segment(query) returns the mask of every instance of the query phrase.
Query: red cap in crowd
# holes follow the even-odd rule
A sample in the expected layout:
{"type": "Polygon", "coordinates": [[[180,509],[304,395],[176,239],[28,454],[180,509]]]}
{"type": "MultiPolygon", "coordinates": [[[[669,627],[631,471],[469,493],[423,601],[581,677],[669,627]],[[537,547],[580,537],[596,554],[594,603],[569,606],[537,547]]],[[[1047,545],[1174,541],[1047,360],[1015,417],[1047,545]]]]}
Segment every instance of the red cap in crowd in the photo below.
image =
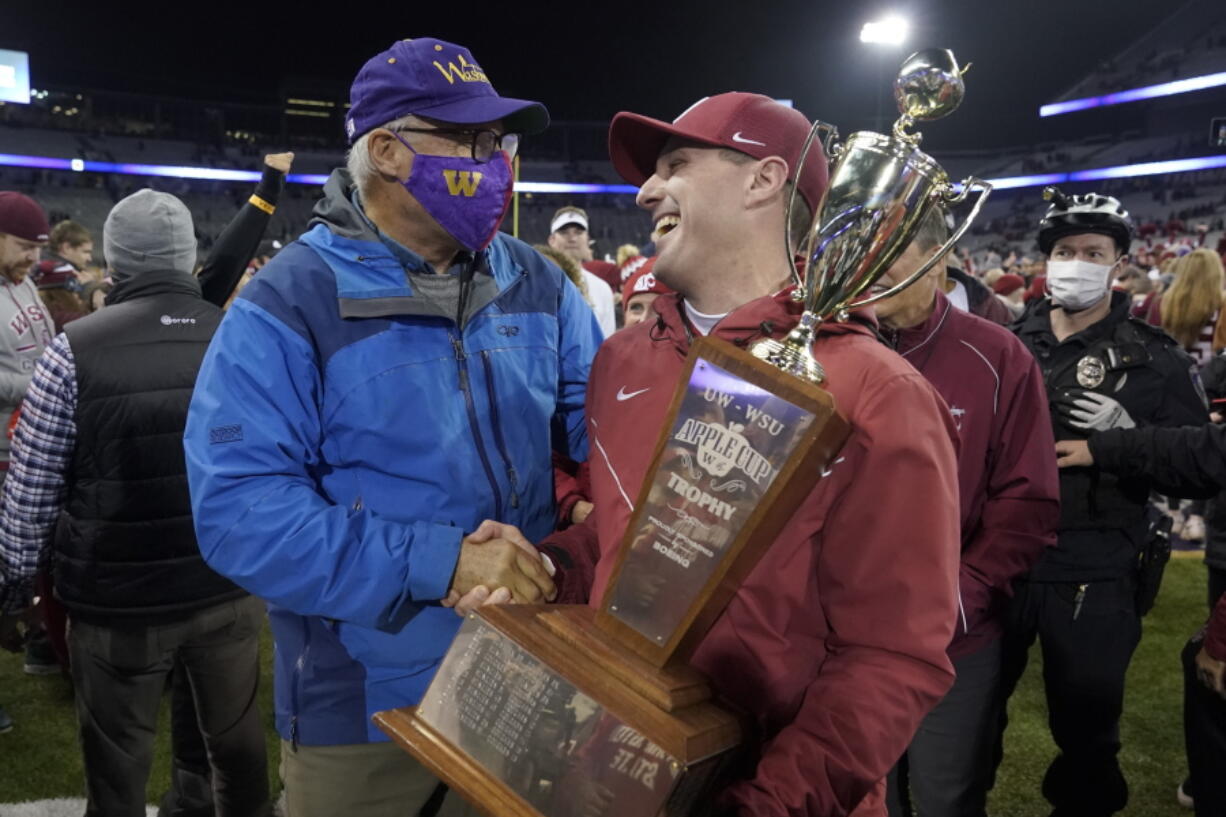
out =
{"type": "MultiPolygon", "coordinates": [[[[626,181],[640,186],[653,174],[656,161],[668,139],[674,136],[712,146],[728,148],[758,159],[774,156],[782,157],[789,165],[789,176],[794,182],[801,152],[812,124],[798,111],[759,94],[732,92],[704,98],[687,109],[672,124],[627,112],[617,113],[612,122],[609,135],[609,149],[613,166],[626,181]]],[[[828,182],[827,160],[819,142],[814,141],[796,186],[814,212],[828,182]]]]}
{"type": "Polygon", "coordinates": [[[50,227],[46,216],[41,206],[28,196],[14,191],[0,192],[0,233],[5,233],[30,242],[45,242],[49,239],[50,227]]]}
{"type": "Polygon", "coordinates": [[[624,282],[622,289],[622,302],[623,310],[628,309],[630,299],[636,295],[648,293],[655,294],[667,294],[673,291],[657,279],[653,272],[655,257],[647,258],[645,263],[632,273],[630,277],[624,282]]]}
{"type": "Polygon", "coordinates": [[[1001,276],[993,285],[993,289],[995,293],[1005,296],[1009,295],[1025,286],[1025,281],[1023,277],[1016,274],[1010,273],[1001,276]]]}
{"type": "Polygon", "coordinates": [[[1046,275],[1038,275],[1033,278],[1024,298],[1024,301],[1028,303],[1032,300],[1037,299],[1043,299],[1046,295],[1046,285],[1047,279],[1046,275]]]}
{"type": "Polygon", "coordinates": [[[78,285],[78,280],[71,264],[64,262],[52,260],[43,260],[36,265],[33,276],[37,289],[72,288],[78,285]]]}
{"type": "Polygon", "coordinates": [[[640,254],[631,256],[624,261],[619,268],[619,280],[623,289],[628,279],[636,272],[651,261],[651,257],[645,256],[640,254]]]}

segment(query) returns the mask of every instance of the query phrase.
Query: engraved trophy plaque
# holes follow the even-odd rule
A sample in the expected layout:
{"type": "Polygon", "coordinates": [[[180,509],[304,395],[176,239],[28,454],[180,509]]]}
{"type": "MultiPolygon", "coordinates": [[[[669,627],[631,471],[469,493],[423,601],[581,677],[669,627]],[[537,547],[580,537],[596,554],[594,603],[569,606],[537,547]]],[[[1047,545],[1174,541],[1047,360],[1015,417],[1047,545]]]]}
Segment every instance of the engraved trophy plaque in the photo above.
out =
{"type": "MultiPolygon", "coordinates": [[[[829,184],[802,247],[809,272],[803,288],[805,309],[798,325],[781,341],[762,341],[749,353],[717,339],[701,338],[693,344],[599,608],[577,605],[484,607],[467,618],[419,706],[376,713],[375,723],[461,795],[489,817],[570,817],[585,814],[685,817],[708,805],[742,736],[738,719],[712,702],[708,683],[685,662],[804,497],[813,489],[851,430],[822,384],[826,376],[811,349],[820,322],[848,319],[849,310],[878,299],[859,299],[898,259],[930,208],[963,200],[973,186],[983,190],[967,220],[917,273],[879,297],[887,297],[915,280],[947,253],[980,209],[991,187],[970,178],[957,193],[940,167],[918,149],[919,137],[905,131],[914,121],[937,118],[954,110],[963,95],[961,72],[949,51],[929,50],[908,58],[895,85],[901,116],[891,135],[856,133],[843,145],[824,142],[833,160],[829,184]]],[[[801,161],[821,131],[834,129],[815,123],[801,161]]]]}

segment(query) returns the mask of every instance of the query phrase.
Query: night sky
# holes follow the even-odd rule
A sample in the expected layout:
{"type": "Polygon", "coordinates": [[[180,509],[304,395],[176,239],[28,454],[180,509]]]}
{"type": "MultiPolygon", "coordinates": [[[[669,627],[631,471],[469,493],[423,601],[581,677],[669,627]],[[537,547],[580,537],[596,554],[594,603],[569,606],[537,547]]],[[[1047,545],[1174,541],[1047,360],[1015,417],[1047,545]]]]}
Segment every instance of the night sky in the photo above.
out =
{"type": "Polygon", "coordinates": [[[276,103],[287,87],[347,85],[364,60],[402,36],[435,36],[468,46],[501,93],[545,101],[555,119],[604,121],[623,108],[670,119],[701,96],[731,90],[756,91],[793,100],[805,114],[837,123],[844,133],[871,125],[881,100],[892,122],[894,105],[886,95],[896,69],[908,52],[931,46],[951,47],[961,62],[972,61],[964,106],[948,121],[924,127],[929,148],[989,147],[1025,144],[1052,137],[1036,114],[1039,105],[1057,98],[1101,61],[1116,55],[1181,4],[1156,0],[1036,0],[805,2],[794,0],[602,2],[446,2],[268,4],[195,3],[60,2],[56,0],[0,0],[0,47],[30,51],[32,84],[115,90],[193,98],[276,103]],[[911,20],[911,38],[903,47],[871,46],[858,42],[860,24],[889,12],[911,20]]]}

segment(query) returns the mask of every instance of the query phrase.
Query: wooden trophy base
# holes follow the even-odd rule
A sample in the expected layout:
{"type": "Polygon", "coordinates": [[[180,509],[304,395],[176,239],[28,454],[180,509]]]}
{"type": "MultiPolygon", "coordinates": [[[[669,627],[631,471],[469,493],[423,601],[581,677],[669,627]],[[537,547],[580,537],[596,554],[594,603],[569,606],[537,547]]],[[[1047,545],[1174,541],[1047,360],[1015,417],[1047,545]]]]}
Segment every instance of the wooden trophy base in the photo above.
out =
{"type": "Polygon", "coordinates": [[[524,712],[549,708],[547,701],[509,698],[503,686],[525,689],[522,659],[513,664],[490,659],[514,647],[469,651],[469,663],[462,671],[448,672],[446,662],[421,705],[375,713],[375,723],[442,780],[489,817],[563,817],[559,802],[574,805],[574,798],[557,790],[571,784],[559,779],[541,782],[539,768],[589,766],[595,775],[608,774],[607,789],[617,792],[618,813],[685,815],[743,734],[736,717],[712,704],[709,685],[700,673],[678,662],[659,668],[612,640],[595,625],[595,610],[583,605],[532,606],[506,605],[481,608],[464,627],[484,627],[484,639],[506,639],[540,664],[548,689],[572,688],[596,705],[596,717],[609,726],[576,729],[576,739],[541,745],[529,727],[515,733],[515,723],[525,724],[524,716],[506,714],[506,705],[501,703],[494,722],[487,718],[473,723],[468,736],[454,722],[456,709],[466,709],[475,720],[473,695],[520,704],[524,712]],[[489,740],[509,748],[496,763],[489,762],[489,740]],[[637,776],[637,785],[618,789],[637,776]]]}

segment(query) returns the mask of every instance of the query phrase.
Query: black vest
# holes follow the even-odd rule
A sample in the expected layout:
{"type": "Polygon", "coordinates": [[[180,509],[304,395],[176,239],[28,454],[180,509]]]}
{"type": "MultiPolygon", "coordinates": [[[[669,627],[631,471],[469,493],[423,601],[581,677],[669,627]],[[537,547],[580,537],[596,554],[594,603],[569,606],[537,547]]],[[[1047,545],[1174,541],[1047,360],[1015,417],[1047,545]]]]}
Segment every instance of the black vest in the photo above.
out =
{"type": "Polygon", "coordinates": [[[185,614],[242,595],[242,590],[210,569],[202,559],[194,534],[182,440],[189,404],[202,358],[223,314],[219,308],[202,300],[198,283],[188,275],[172,273],[145,273],[123,283],[110,294],[107,308],[65,326],[75,363],[77,388],[76,445],[67,477],[68,495],[56,525],[54,578],[57,596],[75,613],[98,616],[154,616],[185,614]]]}

